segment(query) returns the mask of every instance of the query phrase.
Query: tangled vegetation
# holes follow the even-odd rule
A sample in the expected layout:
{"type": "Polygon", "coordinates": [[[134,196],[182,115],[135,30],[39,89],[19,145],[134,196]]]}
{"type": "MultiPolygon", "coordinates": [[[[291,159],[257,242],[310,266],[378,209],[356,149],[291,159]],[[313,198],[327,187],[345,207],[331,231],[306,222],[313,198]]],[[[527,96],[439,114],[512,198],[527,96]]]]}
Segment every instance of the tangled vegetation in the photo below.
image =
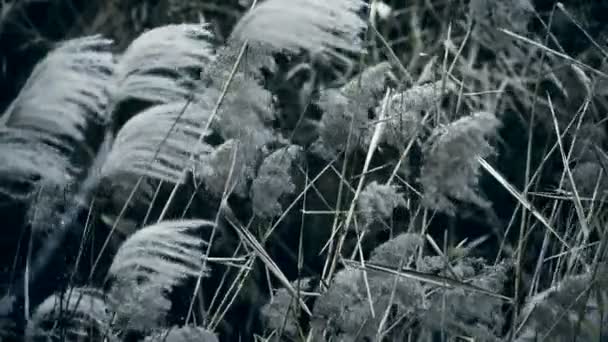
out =
{"type": "MultiPolygon", "coordinates": [[[[98,4],[82,14],[91,24],[61,37],[31,69],[0,117],[0,210],[2,230],[0,268],[0,339],[10,341],[553,341],[602,341],[608,339],[608,273],[605,196],[608,161],[605,117],[608,110],[608,28],[596,13],[608,13],[608,6],[598,3],[519,0],[393,1],[334,0],[196,1],[167,0],[98,4]],[[222,15],[210,15],[210,5],[222,7],[222,15]]],[[[16,1],[3,3],[0,13],[0,42],[15,29],[16,16],[29,6],[16,1]]],[[[3,62],[15,62],[7,52],[3,62]]]]}

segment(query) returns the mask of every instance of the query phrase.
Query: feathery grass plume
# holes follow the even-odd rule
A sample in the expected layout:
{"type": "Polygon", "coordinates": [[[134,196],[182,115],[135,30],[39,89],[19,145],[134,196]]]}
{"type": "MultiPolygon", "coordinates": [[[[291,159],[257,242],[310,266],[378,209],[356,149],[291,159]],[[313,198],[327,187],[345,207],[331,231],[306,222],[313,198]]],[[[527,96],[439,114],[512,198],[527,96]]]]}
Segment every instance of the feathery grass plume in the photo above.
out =
{"type": "MultiPolygon", "coordinates": [[[[275,134],[272,129],[272,124],[276,117],[275,109],[273,103],[272,94],[261,86],[255,75],[239,69],[232,77],[231,82],[211,127],[225,140],[238,139],[253,144],[252,149],[258,148],[276,139],[275,134]]],[[[206,84],[205,91],[202,96],[206,102],[215,105],[221,96],[225,84],[231,75],[231,70],[237,58],[234,49],[230,47],[224,47],[218,51],[216,60],[201,74],[203,80],[206,84]]]]}
{"type": "MultiPolygon", "coordinates": [[[[375,248],[372,253],[369,261],[381,265],[388,265],[392,266],[401,264],[402,258],[408,258],[415,255],[416,251],[424,245],[424,240],[419,234],[402,233],[375,248]]],[[[405,265],[409,264],[406,259],[405,265]]]]}
{"type": "MultiPolygon", "coordinates": [[[[19,304],[29,300],[31,308],[37,306],[48,296],[60,289],[65,288],[70,271],[62,272],[57,270],[69,269],[75,260],[71,258],[77,254],[78,242],[82,236],[85,223],[81,221],[82,215],[89,211],[91,199],[97,178],[94,171],[90,171],[77,182],[60,182],[47,178],[42,179],[37,185],[37,192],[33,193],[33,202],[30,202],[30,211],[35,217],[30,221],[31,227],[22,227],[31,229],[30,248],[20,248],[22,236],[15,240],[16,235],[9,231],[4,231],[1,247],[6,255],[24,256],[30,249],[33,253],[25,270],[17,269],[17,274],[11,274],[12,279],[10,285],[9,294],[15,296],[15,305],[5,311],[12,317],[23,317],[23,310],[29,307],[19,304]],[[38,232],[48,233],[41,237],[36,236],[38,232]],[[37,291],[28,291],[32,287],[37,291]],[[38,209],[38,205],[46,206],[38,209]]],[[[23,219],[21,209],[11,201],[5,204],[6,219],[14,225],[15,217],[19,220],[23,219]]],[[[97,170],[98,159],[96,159],[90,169],[97,170]]],[[[40,170],[39,172],[53,172],[55,170],[40,170]]],[[[67,178],[69,174],[62,174],[67,178]]],[[[3,272],[2,277],[7,276],[3,272]]]]}
{"type": "MultiPolygon", "coordinates": [[[[275,59],[275,49],[271,46],[262,42],[250,42],[247,44],[247,48],[238,67],[238,71],[258,81],[263,81],[265,77],[263,72],[267,72],[271,74],[277,73],[279,67],[275,59]]],[[[213,64],[234,65],[241,51],[242,43],[237,41],[227,41],[224,46],[218,48],[216,53],[217,57],[213,64]]]]}
{"type": "Polygon", "coordinates": [[[255,175],[255,171],[264,146],[278,139],[272,127],[276,115],[272,103],[272,95],[260,85],[254,74],[240,70],[232,75],[231,70],[236,60],[237,56],[233,47],[228,46],[221,49],[217,52],[217,57],[201,75],[206,88],[200,100],[212,104],[210,108],[214,107],[222,95],[225,84],[232,76],[229,86],[210,128],[223,139],[224,143],[220,145],[210,154],[205,156],[197,175],[203,179],[207,188],[213,195],[221,197],[233,164],[233,159],[236,149],[236,162],[232,177],[233,193],[246,198],[249,192],[249,183],[255,175]]]}
{"type": "Polygon", "coordinates": [[[436,128],[423,146],[424,160],[419,181],[423,187],[424,195],[423,202],[429,209],[443,212],[453,215],[455,211],[455,201],[468,202],[483,208],[492,205],[478,193],[478,184],[479,166],[476,159],[478,156],[484,158],[494,153],[494,149],[487,140],[495,134],[500,122],[493,113],[479,112],[469,116],[463,117],[447,125],[436,128]]]}
{"type": "MultiPolygon", "coordinates": [[[[423,340],[443,331],[450,336],[466,336],[484,341],[498,340],[504,322],[501,308],[503,303],[500,299],[457,287],[445,289],[434,284],[403,277],[396,278],[387,273],[374,270],[368,270],[370,288],[377,317],[372,319],[369,311],[361,269],[351,270],[347,269],[338,273],[329,291],[315,303],[312,327],[319,331],[325,331],[328,335],[349,340],[360,340],[366,337],[374,340],[383,314],[389,309],[388,321],[384,325],[384,330],[391,326],[391,331],[385,336],[391,340],[399,340],[411,333],[423,340]]],[[[464,258],[447,266],[445,257],[433,257],[427,256],[417,259],[417,250],[423,246],[424,241],[422,237],[415,234],[403,233],[375,248],[370,259],[371,263],[381,265],[403,265],[407,268],[414,262],[419,272],[451,278],[455,276],[478,287],[494,292],[501,292],[506,279],[507,265],[503,263],[496,266],[486,266],[482,259],[464,258]]]]}
{"type": "Polygon", "coordinates": [[[425,297],[425,287],[421,283],[414,280],[401,277],[395,278],[379,272],[373,271],[368,273],[370,288],[374,301],[374,309],[376,313],[376,319],[368,318],[375,324],[368,326],[367,331],[363,330],[363,336],[367,336],[370,339],[377,335],[381,320],[386,314],[387,321],[384,323],[382,332],[387,336],[389,340],[405,340],[410,330],[411,325],[417,323],[419,314],[428,310],[430,304],[425,297]]]}
{"type": "Polygon", "coordinates": [[[50,183],[57,184],[65,184],[74,178],[75,172],[65,154],[54,145],[49,144],[39,141],[39,133],[17,129],[0,127],[0,194],[1,202],[17,200],[22,201],[28,200],[34,193],[40,180],[44,179],[50,183]]]}
{"type": "Polygon", "coordinates": [[[293,173],[297,172],[293,167],[294,164],[302,163],[304,157],[302,148],[296,145],[292,145],[280,149],[272,153],[264,159],[252,184],[251,189],[251,196],[254,212],[261,217],[268,218],[279,216],[283,211],[283,201],[285,197],[294,193],[296,189],[296,184],[294,184],[293,173]]]}
{"type": "MultiPolygon", "coordinates": [[[[204,102],[190,103],[181,101],[165,104],[155,105],[134,116],[120,129],[102,166],[99,184],[100,192],[107,194],[101,202],[107,224],[114,225],[113,216],[119,214],[141,176],[145,178],[140,182],[134,197],[129,202],[128,210],[120,221],[118,230],[127,236],[135,230],[155,198],[161,180],[166,185],[163,190],[186,181],[184,171],[197,166],[205,155],[213,151],[212,147],[203,141],[199,144],[199,138],[208,117],[209,107],[204,102]]],[[[207,131],[203,137],[209,136],[207,131]]]]}
{"type": "MultiPolygon", "coordinates": [[[[502,332],[505,321],[502,306],[504,302],[500,299],[476,292],[472,292],[458,287],[449,289],[437,288],[433,286],[425,286],[429,303],[427,310],[420,317],[420,321],[423,331],[430,335],[434,333],[444,332],[449,337],[461,336],[481,341],[502,341],[502,332]]],[[[452,264],[450,269],[455,275],[474,286],[497,293],[502,292],[507,278],[508,265],[504,263],[493,266],[486,266],[484,260],[466,257],[452,264]]],[[[438,259],[431,260],[426,256],[422,262],[427,263],[427,271],[436,272],[440,275],[452,278],[453,276],[446,268],[431,270],[432,266],[442,266],[438,259]]]]}
{"type": "Polygon", "coordinates": [[[163,323],[165,315],[170,308],[171,303],[167,298],[174,286],[189,277],[198,277],[201,273],[205,276],[206,272],[203,268],[203,260],[205,243],[196,233],[201,227],[208,228],[213,226],[213,221],[189,220],[163,221],[154,225],[145,227],[131,235],[121,246],[115,255],[109,270],[109,275],[114,282],[110,291],[110,299],[117,312],[119,322],[129,330],[148,331],[156,326],[163,323]]]}
{"type": "Polygon", "coordinates": [[[352,124],[353,129],[349,153],[360,147],[365,147],[367,136],[372,134],[369,124],[369,114],[377,106],[385,87],[390,66],[386,61],[363,70],[360,75],[355,76],[346,84],[339,89],[328,89],[321,91],[319,99],[317,103],[324,112],[319,127],[320,141],[330,155],[345,150],[350,130],[352,124]]]}
{"type": "Polygon", "coordinates": [[[123,281],[118,281],[113,285],[108,294],[108,305],[114,315],[113,326],[119,330],[125,332],[149,333],[167,325],[168,314],[172,306],[172,302],[168,298],[170,293],[164,286],[156,282],[153,275],[150,282],[139,284],[134,280],[123,281]]]}
{"type": "Polygon", "coordinates": [[[26,341],[35,341],[104,341],[106,337],[108,341],[116,341],[110,330],[111,316],[107,306],[104,294],[99,290],[91,288],[72,288],[63,293],[53,295],[49,297],[37,307],[26,329],[26,341]]]}
{"type": "MultiPolygon", "coordinates": [[[[414,139],[420,131],[421,121],[421,116],[419,111],[411,111],[393,110],[394,106],[391,105],[387,117],[387,123],[385,126],[384,133],[381,138],[380,143],[393,147],[399,151],[403,151],[406,147],[411,139],[414,139]]],[[[369,145],[368,141],[370,141],[373,134],[371,129],[366,137],[366,144],[369,145]]]]}
{"type": "MultiPolygon", "coordinates": [[[[211,127],[221,135],[225,140],[234,139],[239,139],[253,144],[259,148],[264,145],[277,139],[272,129],[272,124],[275,118],[275,113],[272,104],[272,98],[270,93],[264,89],[251,78],[242,74],[237,74],[234,77],[230,87],[216,118],[211,127]]],[[[206,90],[211,93],[219,88],[206,90]]],[[[219,91],[216,96],[219,98],[219,91]]]]}
{"type": "MultiPolygon", "coordinates": [[[[13,221],[2,231],[3,237],[0,248],[10,255],[19,251],[19,233],[24,224],[31,223],[34,230],[58,230],[66,225],[60,223],[67,218],[58,209],[65,205],[65,193],[48,196],[44,202],[37,201],[40,191],[49,186],[64,189],[70,188],[70,184],[86,175],[102,143],[106,123],[107,87],[114,67],[112,54],[108,51],[111,41],[96,35],[63,42],[37,64],[21,91],[0,119],[0,205],[4,218],[13,221]],[[34,219],[22,210],[28,208],[37,214],[34,219]]],[[[3,268],[5,262],[9,263],[13,261],[2,260],[3,268]]],[[[44,238],[44,245],[50,244],[44,238]]]]}
{"type": "Polygon", "coordinates": [[[386,311],[389,312],[388,321],[384,326],[384,330],[392,326],[392,331],[386,334],[393,340],[397,340],[404,335],[410,324],[414,323],[418,314],[427,307],[423,287],[419,282],[405,278],[395,278],[376,271],[368,271],[369,284],[376,316],[372,317],[367,298],[366,289],[363,277],[363,271],[359,269],[344,269],[336,274],[330,289],[319,298],[315,303],[311,325],[316,340],[323,341],[337,340],[350,341],[374,340],[381,322],[386,311]]]}
{"type": "Polygon", "coordinates": [[[207,29],[205,24],[176,24],[155,28],[144,33],[132,42],[119,59],[116,70],[114,85],[111,89],[115,130],[117,129],[135,113],[152,105],[183,101],[190,96],[197,83],[198,76],[205,65],[214,59],[213,49],[210,43],[211,34],[207,29]]]}
{"type": "Polygon", "coordinates": [[[365,294],[365,285],[363,279],[363,273],[360,269],[348,268],[336,273],[329,289],[321,297],[316,300],[313,310],[313,316],[310,324],[313,331],[314,341],[324,341],[331,340],[331,338],[338,338],[338,340],[345,340],[355,341],[358,332],[366,323],[370,315],[370,311],[365,294]]]}
{"type": "Polygon", "coordinates": [[[594,278],[591,272],[567,276],[552,287],[539,293],[528,299],[519,316],[522,320],[523,325],[520,335],[515,339],[519,342],[527,342],[545,340],[560,342],[571,341],[604,341],[608,336],[606,329],[608,322],[606,299],[608,285],[607,268],[606,264],[601,264],[594,278]]]}
{"type": "MultiPolygon", "coordinates": [[[[370,290],[374,294],[378,312],[382,312],[383,316],[389,310],[388,320],[384,325],[384,330],[394,326],[395,330],[387,335],[397,340],[402,340],[404,335],[410,330],[411,324],[415,323],[418,315],[428,309],[428,304],[424,292],[424,284],[405,278],[396,279],[383,273],[372,272],[367,275],[371,276],[370,285],[370,290]]],[[[373,250],[369,262],[396,267],[400,265],[407,267],[416,259],[417,250],[425,244],[420,234],[402,233],[377,247],[373,250]]]]}
{"type": "Polygon", "coordinates": [[[114,68],[113,56],[109,51],[111,41],[98,36],[89,36],[63,42],[36,65],[30,76],[17,97],[10,105],[0,119],[0,123],[10,128],[33,133],[29,138],[59,149],[81,173],[89,166],[103,139],[103,129],[107,121],[106,110],[108,99],[106,90],[114,68]]]}
{"type": "MultiPolygon", "coordinates": [[[[297,300],[293,298],[290,292],[284,288],[280,288],[275,293],[270,302],[266,303],[261,309],[261,313],[266,332],[269,334],[273,333],[277,337],[275,341],[282,341],[286,339],[290,341],[297,341],[301,335],[299,331],[304,331],[299,321],[300,311],[297,300]]],[[[291,282],[294,289],[299,289],[301,296],[305,298],[305,293],[312,291],[314,286],[312,278],[302,278],[291,282]]]]}
{"type": "MultiPolygon", "coordinates": [[[[421,123],[421,112],[433,109],[436,104],[445,96],[450,92],[454,90],[454,83],[447,81],[445,91],[442,91],[443,83],[440,81],[428,83],[414,86],[400,93],[393,95],[390,100],[388,108],[387,117],[388,122],[385,126],[385,130],[381,142],[401,151],[407,146],[410,140],[416,137],[419,131],[421,123]]],[[[369,129],[365,138],[367,147],[374,131],[369,129]]],[[[380,108],[376,107],[375,113],[379,113],[380,108]]]]}
{"type": "Polygon", "coordinates": [[[402,194],[398,193],[396,189],[391,185],[381,184],[373,180],[372,182],[368,183],[360,195],[357,202],[357,211],[362,220],[363,227],[369,228],[374,222],[386,220],[392,217],[394,210],[398,207],[405,207],[406,203],[402,194]]]}
{"type": "MultiPolygon", "coordinates": [[[[371,316],[362,270],[346,268],[337,273],[328,291],[321,296],[315,303],[311,325],[316,340],[327,341],[334,339],[348,341],[359,341],[368,338],[375,340],[378,329],[386,311],[389,310],[388,320],[384,325],[384,330],[392,326],[392,332],[386,334],[394,340],[401,340],[404,332],[428,306],[425,300],[424,288],[419,282],[406,278],[398,278],[375,271],[368,271],[368,279],[376,317],[371,316]]],[[[402,234],[397,237],[377,247],[372,253],[371,261],[378,264],[399,265],[403,264],[407,265],[410,257],[415,255],[416,250],[424,241],[416,234],[402,234]]]]}
{"type": "Polygon", "coordinates": [[[359,53],[364,49],[359,35],[366,24],[358,13],[366,4],[360,0],[336,0],[332,1],[314,0],[268,0],[256,6],[241,18],[231,33],[230,40],[243,41],[261,42],[280,50],[284,49],[293,52],[299,52],[305,50],[314,54],[319,53],[331,56],[338,56],[344,58],[344,52],[359,53]]]}
{"type": "Polygon", "coordinates": [[[144,339],[144,342],[157,342],[161,341],[166,342],[219,342],[219,340],[215,334],[208,330],[201,327],[187,326],[182,327],[173,327],[159,332],[149,336],[144,339]]]}
{"type": "Polygon", "coordinates": [[[189,276],[198,276],[202,269],[202,250],[206,243],[194,234],[201,227],[211,228],[214,223],[206,220],[193,219],[189,220],[164,221],[143,228],[132,235],[121,245],[114,258],[109,270],[109,274],[119,280],[135,280],[139,283],[154,282],[168,289],[189,276]]]}
{"type": "Polygon", "coordinates": [[[357,149],[364,136],[368,121],[367,110],[354,105],[340,90],[331,89],[322,92],[318,104],[324,113],[321,119],[320,128],[320,137],[321,143],[327,150],[328,154],[336,154],[343,150],[350,153],[357,149]],[[348,138],[351,126],[352,128],[351,142],[346,151],[348,138]]]}
{"type": "Polygon", "coordinates": [[[135,174],[139,176],[144,176],[172,183],[183,183],[183,171],[188,165],[192,154],[195,159],[193,163],[197,161],[201,154],[210,153],[212,149],[206,143],[197,144],[204,124],[208,118],[208,112],[197,105],[180,101],[171,103],[153,106],[130,119],[120,130],[117,135],[112,148],[102,168],[102,177],[111,180],[123,174],[135,174]],[[199,151],[192,150],[199,145],[199,151]]]}
{"type": "Polygon", "coordinates": [[[215,197],[221,198],[226,188],[232,193],[242,197],[248,197],[250,181],[255,177],[255,168],[259,151],[255,151],[252,147],[256,147],[254,143],[243,142],[237,139],[227,140],[210,153],[203,157],[199,167],[196,171],[196,176],[201,178],[206,189],[215,197]]]}
{"type": "Polygon", "coordinates": [[[441,81],[432,82],[414,86],[400,93],[393,95],[390,102],[391,109],[403,111],[419,111],[432,109],[442,98],[442,97],[455,90],[455,86],[452,82],[448,80],[445,85],[445,91],[442,90],[443,82],[441,81]]]}
{"type": "Polygon", "coordinates": [[[341,91],[352,101],[357,101],[362,107],[371,108],[377,106],[378,102],[382,97],[392,68],[389,62],[382,62],[365,68],[360,74],[355,76],[348,82],[341,87],[341,91]]]}

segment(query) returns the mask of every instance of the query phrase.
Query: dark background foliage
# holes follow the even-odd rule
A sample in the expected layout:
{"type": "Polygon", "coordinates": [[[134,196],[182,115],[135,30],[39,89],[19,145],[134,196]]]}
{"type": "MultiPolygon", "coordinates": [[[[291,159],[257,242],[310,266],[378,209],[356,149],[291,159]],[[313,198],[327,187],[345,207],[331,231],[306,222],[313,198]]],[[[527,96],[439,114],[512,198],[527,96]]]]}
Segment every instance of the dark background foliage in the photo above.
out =
{"type": "MultiPolygon", "coordinates": [[[[136,37],[148,29],[172,23],[193,22],[204,16],[219,43],[223,42],[249,5],[249,1],[189,1],[167,0],[129,1],[75,1],[53,0],[43,1],[16,0],[6,2],[0,13],[0,110],[4,110],[16,96],[37,62],[61,40],[99,33],[115,41],[114,50],[121,51],[136,37]]],[[[436,214],[428,231],[440,244],[450,242],[489,236],[485,243],[472,251],[470,255],[493,259],[501,246],[504,229],[509,223],[514,227],[519,227],[519,215],[511,222],[517,202],[493,177],[481,177],[481,187],[492,205],[493,212],[465,206],[456,216],[436,214]]],[[[509,182],[521,190],[526,185],[525,170],[529,117],[523,118],[517,112],[530,105],[530,100],[515,89],[506,89],[514,94],[510,103],[500,103],[497,110],[502,112],[496,155],[491,158],[493,163],[509,182]]],[[[269,252],[291,281],[300,276],[316,276],[322,271],[324,256],[313,256],[314,241],[325,240],[326,236],[308,236],[310,257],[306,260],[301,275],[297,268],[298,241],[293,234],[300,222],[299,216],[289,215],[269,242],[269,252]]],[[[574,23],[558,11],[553,19],[552,31],[561,45],[548,41],[548,46],[584,60],[587,64],[598,69],[605,64],[601,57],[590,51],[594,49],[574,23]]],[[[462,0],[432,1],[434,7],[428,10],[417,25],[432,39],[422,52],[432,55],[441,51],[440,37],[452,13],[462,13],[466,5],[462,0]]],[[[576,16],[594,39],[605,44],[608,34],[605,17],[608,13],[608,1],[562,1],[576,16]]],[[[299,90],[307,75],[270,84],[279,95],[278,104],[284,109],[283,130],[292,130],[302,106],[299,90]]],[[[237,331],[259,331],[261,327],[254,314],[268,296],[261,291],[249,295],[250,302],[244,299],[232,312],[237,331]],[[248,320],[235,319],[241,315],[252,318],[248,320]]],[[[535,145],[532,151],[531,165],[539,165],[545,156],[548,145],[554,141],[554,131],[547,118],[547,108],[541,108],[538,121],[533,124],[535,145]]],[[[412,28],[409,22],[395,21],[380,28],[387,40],[397,42],[391,45],[397,56],[412,57],[412,42],[402,37],[412,37],[412,28]]],[[[534,187],[540,192],[559,186],[558,176],[563,166],[559,154],[553,154],[542,169],[542,175],[534,187]]],[[[543,37],[544,27],[556,2],[548,0],[534,0],[533,4],[541,18],[532,18],[526,29],[543,37]]],[[[526,274],[533,275],[537,257],[543,241],[543,231],[536,230],[528,240],[523,264],[526,274]]],[[[573,89],[570,98],[561,97],[553,84],[541,84],[540,92],[553,94],[562,112],[575,111],[581,100],[573,89]]],[[[26,222],[10,213],[24,213],[26,208],[0,207],[3,226],[22,226],[26,222]]],[[[592,122],[598,122],[599,131],[606,132],[603,117],[608,109],[606,98],[599,98],[593,104],[592,122]]],[[[27,236],[11,236],[1,242],[3,260],[13,258],[15,242],[27,240],[27,236]]],[[[49,272],[73,261],[64,259],[78,254],[73,245],[50,262],[49,272]]],[[[222,232],[216,256],[234,247],[230,232],[222,232]]],[[[366,257],[378,243],[389,240],[388,232],[380,232],[365,250],[366,257]]],[[[314,174],[324,166],[323,161],[309,159],[304,166],[314,174]]],[[[498,58],[498,52],[487,49],[478,63],[491,63],[498,58]]],[[[397,211],[393,218],[396,226],[411,220],[410,213],[397,211]]],[[[244,209],[235,213],[245,219],[252,209],[232,198],[232,206],[244,209]]],[[[540,197],[534,200],[536,208],[547,209],[553,204],[553,200],[540,197]]],[[[287,71],[296,61],[278,55],[279,67],[287,71]]],[[[508,249],[517,245],[518,228],[507,235],[508,249]]],[[[48,295],[49,289],[40,288],[34,295],[33,302],[40,302],[48,295]]],[[[324,208],[312,194],[306,201],[311,210],[324,208]]],[[[330,218],[313,218],[310,225],[331,226],[330,218]]],[[[335,178],[322,182],[328,192],[337,191],[335,178]]],[[[564,210],[557,222],[566,224],[571,218],[572,210],[564,210]]],[[[76,207],[76,222],[86,221],[86,210],[76,207]]],[[[307,112],[310,117],[320,117],[320,108],[312,104],[307,112]]],[[[412,63],[411,74],[421,73],[424,63],[412,63]]],[[[376,166],[395,155],[388,152],[374,161],[376,166]]],[[[399,11],[402,2],[395,0],[390,4],[394,11],[399,11]]],[[[416,163],[421,151],[415,150],[412,162],[416,163]]],[[[356,165],[364,159],[365,155],[355,155],[356,165]]],[[[263,279],[260,269],[256,269],[255,279],[263,279]]],[[[507,286],[506,295],[513,295],[513,288],[507,286]]],[[[59,192],[73,193],[72,189],[58,189],[59,192]]],[[[596,140],[597,144],[604,148],[606,141],[596,140]]],[[[462,34],[462,28],[454,28],[455,34],[462,34]]],[[[41,274],[39,279],[48,279],[49,275],[41,274]]],[[[93,251],[100,247],[93,244],[89,247],[93,251]]],[[[102,263],[102,267],[109,267],[109,260],[102,263]]],[[[566,88],[578,88],[573,82],[566,88]]],[[[455,106],[448,98],[446,106],[455,106]]],[[[176,306],[173,311],[178,312],[184,308],[176,306]]],[[[41,282],[45,286],[54,287],[51,283],[41,282]]],[[[543,284],[550,284],[548,275],[543,284]]],[[[227,334],[236,339],[237,333],[227,334]]],[[[558,124],[565,126],[566,119],[558,124]]]]}

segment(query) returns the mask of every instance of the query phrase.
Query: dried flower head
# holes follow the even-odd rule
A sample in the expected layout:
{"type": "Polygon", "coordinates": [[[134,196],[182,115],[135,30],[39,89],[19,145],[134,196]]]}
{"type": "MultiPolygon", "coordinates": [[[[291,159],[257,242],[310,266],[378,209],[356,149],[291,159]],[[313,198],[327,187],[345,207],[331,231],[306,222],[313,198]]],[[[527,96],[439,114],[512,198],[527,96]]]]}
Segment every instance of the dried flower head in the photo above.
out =
{"type": "Polygon", "coordinates": [[[478,194],[478,182],[479,168],[477,157],[485,158],[495,151],[487,139],[494,135],[500,123],[493,113],[480,112],[459,119],[445,126],[436,128],[423,147],[424,161],[420,178],[424,193],[424,203],[428,208],[452,214],[456,211],[454,201],[468,202],[483,208],[490,206],[488,201],[478,194]]]}

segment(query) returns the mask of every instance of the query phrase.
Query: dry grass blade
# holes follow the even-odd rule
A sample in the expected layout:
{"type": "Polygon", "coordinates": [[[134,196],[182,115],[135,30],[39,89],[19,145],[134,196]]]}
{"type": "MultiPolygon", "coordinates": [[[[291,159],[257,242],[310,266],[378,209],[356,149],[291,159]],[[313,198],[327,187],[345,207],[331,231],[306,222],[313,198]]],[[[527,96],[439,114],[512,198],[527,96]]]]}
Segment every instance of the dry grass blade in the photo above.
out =
{"type": "Polygon", "coordinates": [[[280,269],[266,252],[263,247],[249,231],[240,225],[238,220],[232,210],[225,205],[222,210],[222,211],[241,239],[246,245],[253,249],[255,253],[264,263],[268,268],[278,279],[294,298],[298,298],[301,308],[311,317],[312,313],[305,303],[300,297],[297,291],[280,269]]]}
{"type": "MultiPolygon", "coordinates": [[[[385,93],[379,118],[379,122],[375,127],[366,156],[362,172],[363,176],[359,180],[357,188],[349,209],[344,225],[345,229],[349,228],[351,221],[353,217],[356,204],[362,192],[365,178],[364,175],[368,172],[373,156],[377,149],[384,133],[386,125],[384,120],[387,114],[388,107],[390,98],[391,98],[392,89],[389,88],[385,93]]],[[[367,272],[363,274],[366,287],[368,303],[370,308],[372,317],[375,317],[372,295],[371,295],[367,272]]],[[[365,264],[360,238],[357,247],[353,254],[352,258],[354,259],[354,254],[358,251],[360,259],[360,265],[364,268],[365,264]]],[[[337,252],[341,252],[341,248],[343,240],[341,239],[340,247],[337,252]]],[[[358,230],[356,235],[359,235],[358,230]]]]}
{"type": "Polygon", "coordinates": [[[496,170],[488,163],[482,158],[477,158],[477,159],[481,166],[493,176],[512,196],[516,198],[523,207],[530,211],[533,216],[541,222],[568,250],[572,248],[569,245],[557,232],[551,225],[547,219],[519,192],[496,170]]]}
{"type": "Polygon", "coordinates": [[[362,269],[371,270],[385,273],[434,285],[447,288],[460,288],[466,291],[475,292],[499,299],[512,304],[512,298],[507,297],[484,289],[464,282],[436,275],[405,269],[397,270],[392,268],[374,264],[367,262],[363,268],[358,262],[343,259],[342,262],[346,265],[362,269]]]}
{"type": "MultiPolygon", "coordinates": [[[[386,123],[385,118],[392,90],[388,88],[385,93],[378,122],[375,127],[369,146],[359,181],[353,198],[350,204],[344,223],[344,232],[339,238],[336,250],[337,252],[332,261],[332,266],[329,274],[332,275],[337,261],[340,256],[344,242],[346,238],[346,232],[349,228],[354,216],[355,208],[364,186],[365,176],[369,169],[374,154],[382,137],[386,123]]],[[[372,317],[375,317],[372,295],[371,294],[367,274],[365,271],[363,275],[367,293],[367,297],[372,317]]],[[[365,263],[359,237],[357,246],[353,252],[351,258],[352,260],[358,252],[360,259],[360,264],[364,267],[365,263]]],[[[360,237],[364,234],[360,235],[356,225],[354,226],[358,236],[360,237]]]]}
{"type": "Polygon", "coordinates": [[[575,24],[579,30],[583,33],[590,42],[595,47],[601,52],[604,57],[608,58],[608,52],[599,44],[596,41],[583,27],[579,22],[565,7],[563,3],[559,2],[555,6],[560,9],[568,18],[571,22],[575,24]]]}
{"type": "Polygon", "coordinates": [[[362,48],[360,40],[357,36],[366,25],[357,13],[365,4],[359,0],[335,0],[331,1],[319,0],[268,0],[257,6],[246,14],[237,24],[232,33],[231,39],[236,40],[258,42],[271,46],[277,49],[284,49],[295,52],[303,49],[314,53],[319,52],[334,55],[340,55],[340,51],[360,52],[362,48]]]}
{"type": "Polygon", "coordinates": [[[566,154],[562,141],[559,126],[556,115],[551,98],[548,94],[547,96],[549,107],[551,112],[558,145],[560,152],[561,157],[566,174],[570,182],[572,188],[575,208],[581,227],[585,236],[585,241],[590,233],[590,229],[587,223],[587,221],[577,187],[569,165],[569,158],[566,154]]]}
{"type": "Polygon", "coordinates": [[[499,29],[499,30],[512,37],[534,46],[543,50],[551,54],[566,60],[574,64],[584,68],[590,71],[603,78],[608,78],[608,74],[594,68],[564,53],[559,52],[531,39],[522,36],[516,33],[510,31],[506,29],[499,29]]]}

